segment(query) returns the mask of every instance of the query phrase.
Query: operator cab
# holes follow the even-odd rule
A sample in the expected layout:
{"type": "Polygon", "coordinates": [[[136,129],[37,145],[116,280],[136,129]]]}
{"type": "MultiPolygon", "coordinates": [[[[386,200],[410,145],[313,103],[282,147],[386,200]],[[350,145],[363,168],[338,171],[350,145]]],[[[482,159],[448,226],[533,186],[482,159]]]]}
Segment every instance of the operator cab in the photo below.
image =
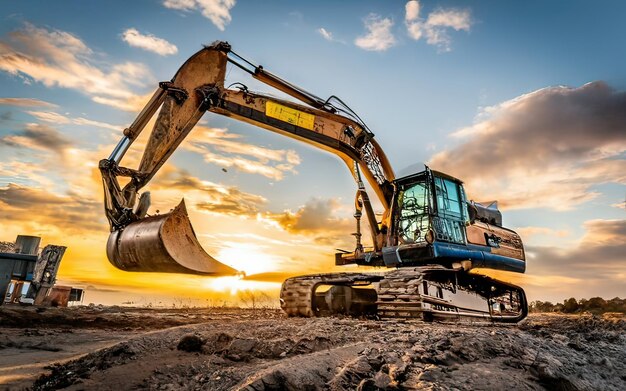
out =
{"type": "Polygon", "coordinates": [[[464,189],[461,181],[445,174],[427,169],[419,173],[396,180],[396,190],[394,222],[397,241],[401,244],[430,243],[437,241],[443,241],[462,244],[466,244],[465,226],[470,222],[464,189]]]}
{"type": "Polygon", "coordinates": [[[388,242],[394,245],[382,249],[383,263],[387,266],[410,266],[436,263],[451,267],[465,261],[463,268],[484,267],[501,270],[521,272],[525,271],[525,258],[521,238],[513,231],[502,227],[502,217],[495,201],[486,206],[467,199],[462,181],[444,173],[427,168],[424,171],[397,179],[395,183],[396,191],[392,208],[392,225],[388,242]]]}
{"type": "Polygon", "coordinates": [[[521,238],[513,231],[502,227],[502,217],[495,201],[486,205],[467,200],[462,181],[444,173],[427,168],[423,171],[399,178],[394,181],[395,190],[391,210],[391,225],[387,233],[387,246],[383,246],[380,252],[365,252],[362,257],[358,253],[344,254],[337,254],[336,264],[356,263],[362,265],[396,267],[429,265],[436,264],[452,268],[461,266],[466,269],[479,267],[518,272],[525,272],[525,256],[521,238]]]}

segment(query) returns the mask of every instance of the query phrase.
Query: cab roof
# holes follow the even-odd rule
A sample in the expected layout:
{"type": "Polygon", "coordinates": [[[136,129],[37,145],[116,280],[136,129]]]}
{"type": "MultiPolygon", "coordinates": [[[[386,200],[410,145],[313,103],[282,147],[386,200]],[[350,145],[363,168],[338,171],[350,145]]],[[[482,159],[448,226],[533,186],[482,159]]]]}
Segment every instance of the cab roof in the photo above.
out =
{"type": "Polygon", "coordinates": [[[421,177],[426,176],[429,171],[430,171],[432,175],[438,177],[450,180],[457,183],[461,184],[464,182],[459,179],[445,173],[439,171],[433,170],[426,166],[426,169],[421,171],[400,177],[395,179],[393,183],[405,184],[403,183],[411,182],[420,178],[421,177]]]}

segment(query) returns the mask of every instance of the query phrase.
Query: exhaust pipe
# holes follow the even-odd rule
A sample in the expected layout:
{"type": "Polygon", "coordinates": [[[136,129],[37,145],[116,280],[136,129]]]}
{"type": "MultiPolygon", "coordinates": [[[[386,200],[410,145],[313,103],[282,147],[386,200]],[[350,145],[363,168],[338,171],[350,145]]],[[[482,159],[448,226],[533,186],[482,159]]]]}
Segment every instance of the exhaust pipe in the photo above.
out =
{"type": "Polygon", "coordinates": [[[112,265],[124,271],[145,272],[177,273],[219,276],[227,276],[240,274],[238,271],[218,261],[206,253],[198,241],[188,216],[184,200],[171,212],[166,214],[147,217],[130,224],[123,229],[111,232],[107,244],[107,256],[112,265]]]}

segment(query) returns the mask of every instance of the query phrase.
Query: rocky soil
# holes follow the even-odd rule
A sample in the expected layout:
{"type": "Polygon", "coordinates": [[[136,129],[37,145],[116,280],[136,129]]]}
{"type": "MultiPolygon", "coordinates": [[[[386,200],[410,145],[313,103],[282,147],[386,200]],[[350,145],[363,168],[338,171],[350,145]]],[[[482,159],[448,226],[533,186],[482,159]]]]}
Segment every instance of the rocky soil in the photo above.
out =
{"type": "MultiPolygon", "coordinates": [[[[108,390],[135,389],[170,390],[407,390],[415,389],[455,390],[626,390],[626,319],[621,315],[590,316],[533,315],[518,325],[424,323],[419,321],[385,321],[345,318],[289,319],[277,310],[190,309],[186,310],[129,310],[117,308],[100,311],[100,318],[123,320],[118,322],[94,320],[90,325],[75,320],[73,328],[89,328],[100,333],[113,333],[125,327],[129,335],[120,342],[69,361],[52,365],[30,387],[36,390],[66,389],[71,390],[94,389],[108,390]],[[168,328],[155,331],[160,318],[168,328]]],[[[96,315],[88,310],[65,309],[71,319],[92,318],[96,315]]],[[[55,326],[43,322],[36,330],[49,330],[55,326]]],[[[0,311],[0,325],[6,320],[0,311]]]]}

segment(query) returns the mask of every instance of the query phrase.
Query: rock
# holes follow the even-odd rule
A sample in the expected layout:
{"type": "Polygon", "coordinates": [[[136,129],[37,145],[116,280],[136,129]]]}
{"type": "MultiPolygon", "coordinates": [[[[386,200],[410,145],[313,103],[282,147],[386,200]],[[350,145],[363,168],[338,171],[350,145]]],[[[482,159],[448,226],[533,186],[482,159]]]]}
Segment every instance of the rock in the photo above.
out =
{"type": "Polygon", "coordinates": [[[194,334],[189,334],[183,336],[179,341],[176,349],[187,352],[198,352],[202,351],[202,348],[205,343],[200,337],[194,334]]]}
{"type": "Polygon", "coordinates": [[[363,379],[358,385],[356,389],[358,391],[377,391],[378,389],[374,380],[370,378],[366,379],[363,379]]]}
{"type": "Polygon", "coordinates": [[[392,384],[392,380],[390,376],[387,374],[383,372],[379,372],[375,375],[374,380],[375,386],[381,389],[385,390],[389,389],[392,384]]]}

